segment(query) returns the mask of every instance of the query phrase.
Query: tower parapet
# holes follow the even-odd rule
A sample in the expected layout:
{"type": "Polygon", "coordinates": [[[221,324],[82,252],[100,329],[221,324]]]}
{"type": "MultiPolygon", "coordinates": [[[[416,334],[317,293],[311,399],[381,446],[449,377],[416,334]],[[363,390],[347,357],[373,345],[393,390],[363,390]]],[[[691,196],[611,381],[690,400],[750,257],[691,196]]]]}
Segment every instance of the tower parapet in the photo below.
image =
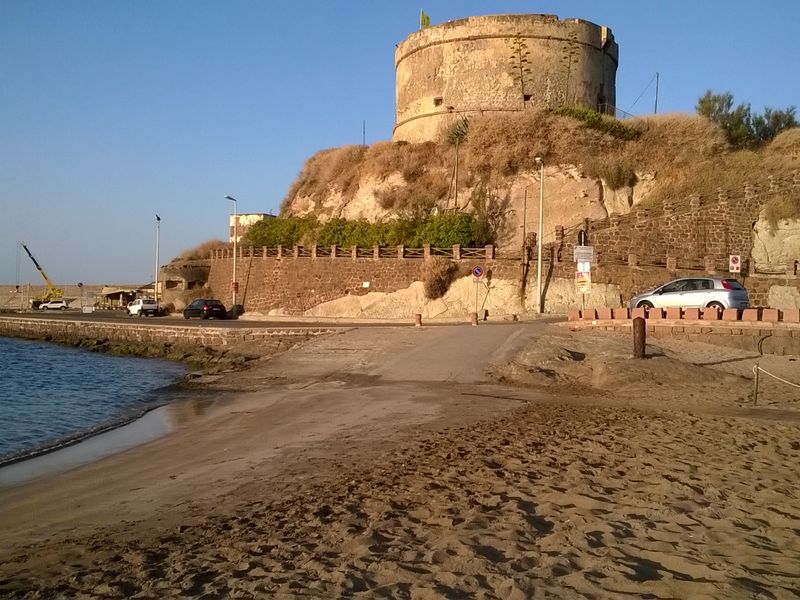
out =
{"type": "Polygon", "coordinates": [[[589,107],[598,110],[615,105],[618,47],[609,28],[578,19],[559,20],[555,15],[517,14],[469,17],[426,28],[411,34],[395,49],[396,87],[396,118],[393,139],[414,142],[434,140],[457,119],[476,114],[519,111],[528,108],[551,108],[564,105],[589,107]]]}

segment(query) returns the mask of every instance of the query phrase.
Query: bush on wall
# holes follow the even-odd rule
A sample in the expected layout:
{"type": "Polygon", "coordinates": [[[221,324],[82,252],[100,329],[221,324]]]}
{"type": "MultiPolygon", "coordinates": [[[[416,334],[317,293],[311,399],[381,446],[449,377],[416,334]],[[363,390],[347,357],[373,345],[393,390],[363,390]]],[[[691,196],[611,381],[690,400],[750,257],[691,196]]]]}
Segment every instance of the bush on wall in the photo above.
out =
{"type": "Polygon", "coordinates": [[[336,246],[341,248],[403,245],[411,247],[420,247],[427,244],[437,247],[450,247],[457,244],[466,247],[479,247],[492,242],[493,234],[487,227],[485,222],[471,214],[457,213],[434,215],[424,219],[411,217],[376,223],[360,220],[332,219],[321,225],[314,217],[277,218],[258,222],[249,230],[245,241],[251,245],[274,247],[280,245],[287,247],[312,243],[322,246],[336,246]]]}
{"type": "Polygon", "coordinates": [[[248,243],[255,246],[262,246],[275,247],[279,246],[290,247],[301,244],[303,239],[313,232],[318,226],[317,218],[313,217],[298,217],[265,219],[254,224],[249,230],[245,238],[248,243]]]}

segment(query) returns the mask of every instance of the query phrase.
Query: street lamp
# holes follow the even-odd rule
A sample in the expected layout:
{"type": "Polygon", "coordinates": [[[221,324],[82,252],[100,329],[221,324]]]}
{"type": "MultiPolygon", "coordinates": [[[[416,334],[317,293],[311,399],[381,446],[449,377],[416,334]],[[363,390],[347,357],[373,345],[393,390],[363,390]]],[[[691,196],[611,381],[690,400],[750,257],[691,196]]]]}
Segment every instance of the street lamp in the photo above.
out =
{"type": "Polygon", "coordinates": [[[542,249],[543,215],[543,161],[541,157],[535,157],[536,164],[540,166],[540,188],[539,215],[537,243],[537,313],[541,315],[542,311],[542,249]]]}
{"type": "Polygon", "coordinates": [[[155,260],[154,283],[154,299],[157,305],[158,301],[158,290],[159,268],[159,253],[160,231],[160,222],[161,220],[159,215],[155,213],[156,225],[156,247],[155,260]]]}
{"type": "Polygon", "coordinates": [[[237,315],[237,290],[238,284],[236,279],[237,255],[238,221],[238,211],[237,200],[233,197],[229,195],[225,195],[224,198],[233,202],[234,210],[233,252],[232,285],[232,314],[235,318],[237,315]]]}

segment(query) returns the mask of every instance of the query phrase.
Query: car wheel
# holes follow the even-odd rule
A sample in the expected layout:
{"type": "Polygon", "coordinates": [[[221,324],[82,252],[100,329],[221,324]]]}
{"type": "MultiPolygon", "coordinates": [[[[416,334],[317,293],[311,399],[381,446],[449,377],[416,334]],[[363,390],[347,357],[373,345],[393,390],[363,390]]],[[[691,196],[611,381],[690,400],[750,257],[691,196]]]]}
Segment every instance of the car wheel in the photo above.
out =
{"type": "Polygon", "coordinates": [[[724,309],[724,305],[719,302],[712,302],[707,305],[708,308],[714,308],[718,310],[719,311],[723,311],[724,309]]]}
{"type": "Polygon", "coordinates": [[[644,308],[647,310],[651,309],[655,306],[650,302],[648,301],[642,301],[638,303],[637,308],[644,308]]]}
{"type": "Polygon", "coordinates": [[[62,311],[67,310],[67,307],[66,306],[62,306],[61,309],[62,311]]]}
{"type": "Polygon", "coordinates": [[[201,320],[207,320],[209,318],[208,314],[204,313],[203,312],[200,316],[201,320]]]}
{"type": "Polygon", "coordinates": [[[188,314],[184,313],[184,319],[188,320],[190,318],[188,314]]]}

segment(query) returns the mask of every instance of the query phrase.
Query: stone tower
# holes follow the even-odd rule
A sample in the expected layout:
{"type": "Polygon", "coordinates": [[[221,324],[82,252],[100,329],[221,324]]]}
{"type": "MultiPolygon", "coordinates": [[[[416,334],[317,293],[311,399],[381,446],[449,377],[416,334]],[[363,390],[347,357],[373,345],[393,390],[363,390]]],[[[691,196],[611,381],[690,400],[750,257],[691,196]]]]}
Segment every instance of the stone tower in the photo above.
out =
{"type": "Polygon", "coordinates": [[[584,106],[605,112],[615,105],[615,84],[618,61],[618,47],[609,28],[578,19],[560,20],[554,15],[522,14],[471,17],[426,28],[413,33],[395,48],[396,80],[396,118],[393,139],[414,142],[435,140],[457,119],[476,114],[506,112],[562,106],[584,106]]]}

